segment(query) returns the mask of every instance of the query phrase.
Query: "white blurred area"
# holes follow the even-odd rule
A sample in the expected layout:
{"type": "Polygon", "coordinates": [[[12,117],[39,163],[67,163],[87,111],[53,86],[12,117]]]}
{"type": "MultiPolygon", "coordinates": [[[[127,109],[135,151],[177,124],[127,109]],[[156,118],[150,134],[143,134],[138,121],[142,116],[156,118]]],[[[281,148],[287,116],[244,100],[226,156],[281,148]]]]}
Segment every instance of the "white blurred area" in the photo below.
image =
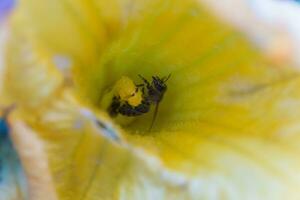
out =
{"type": "Polygon", "coordinates": [[[250,6],[252,6],[255,13],[261,20],[276,29],[282,30],[286,31],[291,41],[291,50],[290,52],[293,58],[292,59],[296,65],[299,70],[300,68],[300,1],[290,0],[252,0],[248,1],[250,6]]]}
{"type": "Polygon", "coordinates": [[[6,22],[0,21],[0,90],[1,92],[3,87],[4,73],[4,61],[5,49],[4,47],[7,39],[6,39],[8,35],[9,30],[8,25],[6,22]]]}
{"type": "Polygon", "coordinates": [[[300,1],[292,0],[213,0],[198,0],[199,2],[207,5],[217,15],[223,20],[232,25],[239,30],[243,32],[265,53],[268,58],[276,63],[290,65],[295,67],[300,70],[300,1]]]}

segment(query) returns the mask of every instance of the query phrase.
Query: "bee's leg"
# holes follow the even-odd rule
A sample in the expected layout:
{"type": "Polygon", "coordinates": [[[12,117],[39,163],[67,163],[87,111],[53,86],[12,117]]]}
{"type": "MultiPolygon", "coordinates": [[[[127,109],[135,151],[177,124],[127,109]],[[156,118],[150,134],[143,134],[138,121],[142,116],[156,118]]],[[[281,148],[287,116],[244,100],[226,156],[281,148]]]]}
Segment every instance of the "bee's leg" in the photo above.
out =
{"type": "Polygon", "coordinates": [[[163,82],[164,82],[168,81],[171,76],[171,72],[167,77],[163,77],[163,82]]]}
{"type": "Polygon", "coordinates": [[[138,89],[141,88],[142,94],[145,94],[145,84],[140,84],[136,85],[137,89],[136,87],[136,93],[138,89]]]}
{"type": "Polygon", "coordinates": [[[144,84],[139,84],[137,85],[135,86],[137,87],[144,87],[144,84]]]}
{"type": "Polygon", "coordinates": [[[143,87],[142,90],[142,94],[145,95],[145,87],[143,87]]]}
{"type": "Polygon", "coordinates": [[[149,82],[143,77],[140,75],[138,76],[143,80],[146,85],[148,89],[152,87],[151,86],[149,82]]]}

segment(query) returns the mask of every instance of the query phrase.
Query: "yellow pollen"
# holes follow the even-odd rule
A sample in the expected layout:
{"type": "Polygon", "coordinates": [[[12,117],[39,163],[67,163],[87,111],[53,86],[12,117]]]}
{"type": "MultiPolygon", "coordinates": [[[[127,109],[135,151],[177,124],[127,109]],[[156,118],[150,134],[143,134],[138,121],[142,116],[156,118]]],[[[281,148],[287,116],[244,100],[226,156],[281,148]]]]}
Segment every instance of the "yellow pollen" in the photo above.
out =
{"type": "Polygon", "coordinates": [[[133,81],[129,78],[125,76],[122,76],[120,80],[116,82],[114,89],[115,95],[120,97],[121,102],[122,101],[126,101],[132,106],[138,106],[142,101],[142,93],[139,89],[138,91],[137,88],[133,81]]]}

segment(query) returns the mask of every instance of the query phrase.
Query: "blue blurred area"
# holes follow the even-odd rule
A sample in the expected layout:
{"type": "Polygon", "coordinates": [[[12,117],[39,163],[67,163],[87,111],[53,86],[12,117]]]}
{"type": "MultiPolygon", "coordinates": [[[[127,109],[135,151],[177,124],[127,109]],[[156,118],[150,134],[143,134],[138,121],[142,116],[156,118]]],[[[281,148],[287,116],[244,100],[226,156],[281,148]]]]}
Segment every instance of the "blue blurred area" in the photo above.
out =
{"type": "Polygon", "coordinates": [[[0,21],[8,15],[11,10],[15,7],[16,1],[17,0],[0,0],[0,21]]]}
{"type": "Polygon", "coordinates": [[[12,199],[29,200],[27,190],[26,180],[25,175],[23,170],[17,153],[14,148],[9,134],[10,132],[10,128],[6,118],[0,118],[0,199],[12,199]]]}
{"type": "Polygon", "coordinates": [[[14,6],[16,2],[15,0],[0,0],[0,11],[4,12],[7,11],[11,10],[14,6]]]}
{"type": "Polygon", "coordinates": [[[3,136],[7,136],[9,132],[9,126],[7,122],[6,118],[0,118],[0,134],[1,138],[3,136]]]}

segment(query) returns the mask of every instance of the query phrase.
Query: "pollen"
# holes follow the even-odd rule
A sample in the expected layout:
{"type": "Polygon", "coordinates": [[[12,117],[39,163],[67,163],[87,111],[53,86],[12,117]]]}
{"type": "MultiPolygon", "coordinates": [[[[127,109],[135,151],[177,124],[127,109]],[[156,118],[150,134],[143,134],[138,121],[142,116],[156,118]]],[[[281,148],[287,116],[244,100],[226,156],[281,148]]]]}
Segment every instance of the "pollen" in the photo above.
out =
{"type": "Polygon", "coordinates": [[[116,82],[114,89],[115,95],[120,97],[120,100],[128,102],[131,106],[138,106],[142,101],[142,92],[138,89],[137,88],[133,81],[129,78],[125,76],[122,76],[121,79],[116,82]]]}

